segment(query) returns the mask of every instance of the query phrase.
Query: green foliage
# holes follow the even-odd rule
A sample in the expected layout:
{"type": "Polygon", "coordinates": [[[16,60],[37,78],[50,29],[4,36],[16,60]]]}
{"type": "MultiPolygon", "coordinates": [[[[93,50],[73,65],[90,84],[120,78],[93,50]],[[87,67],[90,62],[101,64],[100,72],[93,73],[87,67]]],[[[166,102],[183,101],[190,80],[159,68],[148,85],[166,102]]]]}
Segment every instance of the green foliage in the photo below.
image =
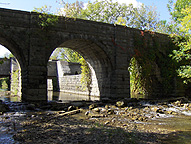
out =
{"type": "Polygon", "coordinates": [[[118,2],[114,2],[111,0],[107,0],[99,1],[97,0],[93,2],[88,2],[87,6],[84,10],[83,8],[81,15],[82,14],[81,18],[90,20],[95,21],[104,22],[112,24],[115,24],[118,20],[119,18],[123,19],[128,20],[130,15],[132,12],[133,7],[132,5],[128,6],[125,4],[119,4],[118,2]]]}
{"type": "Polygon", "coordinates": [[[138,35],[140,35],[138,32],[134,37],[135,54],[130,64],[130,73],[134,78],[131,82],[131,90],[136,93],[138,92],[145,95],[155,93],[154,89],[160,86],[163,91],[160,92],[168,94],[172,92],[173,86],[174,81],[173,81],[176,76],[176,73],[174,73],[177,67],[175,62],[167,55],[172,52],[170,51],[176,47],[171,43],[170,42],[168,46],[165,45],[161,47],[159,43],[157,42],[158,40],[158,35],[159,34],[148,31],[142,31],[141,36],[142,34],[142,39],[137,39],[138,35]],[[144,35],[148,34],[147,35],[149,34],[152,39],[153,46],[150,46],[150,41],[147,42],[144,35]],[[159,51],[156,51],[160,48],[161,51],[165,50],[166,55],[159,51]],[[171,49],[166,49],[169,48],[171,49]]]}
{"type": "Polygon", "coordinates": [[[55,15],[48,13],[50,11],[50,7],[47,7],[46,5],[40,8],[35,8],[34,12],[40,13],[39,14],[39,21],[38,23],[42,30],[43,29],[47,29],[47,28],[56,24],[58,20],[58,16],[56,15],[55,15]]]}
{"type": "Polygon", "coordinates": [[[180,22],[179,30],[182,35],[171,35],[171,36],[176,44],[179,48],[178,50],[174,50],[173,53],[173,55],[171,55],[176,61],[180,63],[181,67],[177,70],[180,77],[184,79],[184,83],[186,83],[191,82],[191,21],[190,23],[191,17],[191,6],[187,7],[188,6],[184,6],[187,8],[181,10],[181,15],[182,16],[178,17],[178,22],[180,22]]]}
{"type": "Polygon", "coordinates": [[[0,81],[0,89],[7,90],[8,88],[8,83],[9,79],[7,78],[1,78],[0,81]]]}
{"type": "Polygon", "coordinates": [[[169,0],[168,6],[167,4],[171,17],[172,15],[172,19],[177,23],[179,23],[183,20],[180,20],[186,16],[184,15],[186,14],[182,13],[182,10],[186,8],[191,5],[191,0],[177,0],[175,1],[177,2],[173,3],[174,2],[173,0],[169,0]]]}
{"type": "Polygon", "coordinates": [[[75,62],[79,63],[81,58],[83,58],[79,53],[73,50],[68,48],[64,48],[64,49],[61,54],[62,61],[63,60],[70,62],[75,62]]]}
{"type": "Polygon", "coordinates": [[[84,58],[81,58],[80,61],[82,71],[81,69],[82,72],[81,75],[82,76],[81,79],[82,88],[85,90],[87,88],[90,96],[91,90],[91,81],[92,83],[91,75],[91,71],[89,67],[87,62],[86,62],[84,58]]]}
{"type": "Polygon", "coordinates": [[[3,64],[5,60],[6,62],[7,58],[8,57],[5,57],[0,60],[0,64],[3,64]]]}
{"type": "Polygon", "coordinates": [[[58,11],[58,15],[72,18],[80,18],[81,16],[81,12],[84,6],[83,7],[83,2],[80,1],[80,2],[77,0],[76,2],[72,3],[67,2],[67,3],[62,0],[60,0],[60,5],[63,7],[59,10],[61,11],[58,11]]]}
{"type": "Polygon", "coordinates": [[[18,89],[19,85],[18,87],[19,79],[19,69],[15,71],[12,73],[12,86],[14,89],[13,94],[16,95],[17,95],[19,90],[18,89]]]}
{"type": "Polygon", "coordinates": [[[158,21],[158,14],[156,10],[156,7],[152,6],[146,6],[142,4],[139,8],[135,8],[132,4],[127,5],[124,3],[121,4],[117,2],[113,2],[112,0],[105,0],[101,1],[97,0],[93,2],[89,1],[85,8],[84,7],[82,2],[77,1],[74,3],[66,3],[62,2],[61,5],[63,6],[58,13],[59,15],[63,15],[67,17],[75,18],[79,18],[89,20],[108,23],[113,24],[118,24],[135,28],[151,30],[156,30],[158,21]]]}
{"type": "Polygon", "coordinates": [[[2,85],[2,89],[8,89],[8,85],[7,85],[6,81],[3,81],[2,85]]]}
{"type": "Polygon", "coordinates": [[[169,23],[170,30],[169,34],[174,34],[181,35],[180,28],[181,24],[180,24],[182,20],[185,16],[185,15],[186,14],[182,13],[182,10],[190,6],[191,4],[191,0],[176,0],[174,4],[174,0],[169,0],[168,4],[167,6],[170,13],[171,17],[172,20],[170,24],[169,23]]]}
{"type": "Polygon", "coordinates": [[[143,79],[141,78],[140,77],[142,72],[142,68],[139,64],[135,57],[133,57],[130,62],[129,70],[130,74],[130,78],[131,84],[130,82],[131,86],[130,84],[131,90],[131,92],[135,94],[141,94],[145,95],[146,94],[146,90],[144,88],[145,84],[143,79]]]}
{"type": "Polygon", "coordinates": [[[0,64],[3,64],[4,62],[4,60],[0,60],[0,64]]]}
{"type": "Polygon", "coordinates": [[[52,60],[56,60],[60,59],[64,61],[72,62],[76,62],[79,63],[79,61],[82,57],[79,53],[71,49],[67,48],[57,48],[53,53],[50,58],[52,60]]]}
{"type": "Polygon", "coordinates": [[[154,31],[156,29],[158,21],[158,14],[156,10],[156,7],[154,6],[145,6],[143,3],[140,7],[136,8],[133,9],[132,17],[131,18],[129,24],[126,25],[143,30],[150,30],[154,31]]]}
{"type": "Polygon", "coordinates": [[[167,22],[166,20],[162,20],[158,22],[157,25],[156,32],[167,34],[172,34],[174,31],[174,27],[172,23],[173,22],[167,22]]]}

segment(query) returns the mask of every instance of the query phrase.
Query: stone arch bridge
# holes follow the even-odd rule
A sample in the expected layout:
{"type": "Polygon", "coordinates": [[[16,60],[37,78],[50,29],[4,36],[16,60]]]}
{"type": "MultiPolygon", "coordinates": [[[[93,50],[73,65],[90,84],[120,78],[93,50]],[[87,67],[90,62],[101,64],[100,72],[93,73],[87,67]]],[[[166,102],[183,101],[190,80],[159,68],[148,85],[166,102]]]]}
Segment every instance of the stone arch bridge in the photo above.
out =
{"type": "MultiPolygon", "coordinates": [[[[107,98],[115,98],[113,99],[130,97],[130,76],[128,69],[130,60],[135,53],[136,55],[136,48],[137,40],[145,38],[148,44],[147,49],[156,47],[155,51],[159,51],[164,54],[164,58],[169,56],[166,50],[171,49],[170,41],[167,35],[157,34],[157,39],[153,33],[139,30],[122,26],[77,19],[71,19],[63,17],[59,17],[58,21],[55,25],[51,26],[46,29],[42,29],[39,25],[39,16],[37,13],[5,9],[0,8],[0,44],[4,46],[12,52],[12,53],[17,59],[20,64],[22,80],[22,101],[47,101],[47,63],[52,52],[59,47],[66,47],[75,50],[81,54],[92,67],[94,69],[98,87],[99,90],[98,95],[100,99],[107,98]],[[158,42],[158,46],[153,42],[154,38],[158,42]]],[[[159,78],[166,79],[160,75],[160,66],[158,65],[151,76],[156,78],[155,86],[153,88],[154,92],[152,96],[157,95],[159,96],[163,94],[159,78]]],[[[173,83],[173,90],[170,94],[178,94],[177,85],[173,83]]]]}

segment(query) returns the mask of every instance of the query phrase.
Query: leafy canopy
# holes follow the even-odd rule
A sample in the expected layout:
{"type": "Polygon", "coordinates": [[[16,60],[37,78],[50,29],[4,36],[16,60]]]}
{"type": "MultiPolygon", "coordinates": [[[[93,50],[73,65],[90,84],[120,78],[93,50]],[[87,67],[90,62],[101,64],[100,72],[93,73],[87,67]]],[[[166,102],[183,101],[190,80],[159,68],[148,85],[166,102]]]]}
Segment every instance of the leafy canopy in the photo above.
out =
{"type": "MultiPolygon", "coordinates": [[[[173,36],[176,43],[179,47],[179,50],[174,50],[173,53],[173,58],[177,60],[181,65],[178,71],[179,76],[184,79],[184,83],[186,83],[191,82],[191,5],[189,6],[187,5],[185,9],[182,9],[180,13],[177,18],[179,18],[176,20],[180,23],[179,30],[181,35],[172,35],[172,38],[173,36]]],[[[178,2],[180,2],[179,0],[178,2]]]]}
{"type": "Polygon", "coordinates": [[[159,20],[157,11],[155,6],[146,6],[143,4],[141,5],[137,8],[135,7],[131,4],[128,5],[124,3],[114,2],[111,0],[105,0],[101,1],[97,0],[93,2],[89,1],[85,8],[82,2],[77,1],[74,3],[66,3],[62,1],[61,2],[62,8],[58,11],[59,15],[62,15],[68,17],[74,18],[78,18],[95,21],[108,23],[111,24],[118,24],[126,26],[140,29],[145,30],[151,30],[156,31],[158,26],[159,20]]]}

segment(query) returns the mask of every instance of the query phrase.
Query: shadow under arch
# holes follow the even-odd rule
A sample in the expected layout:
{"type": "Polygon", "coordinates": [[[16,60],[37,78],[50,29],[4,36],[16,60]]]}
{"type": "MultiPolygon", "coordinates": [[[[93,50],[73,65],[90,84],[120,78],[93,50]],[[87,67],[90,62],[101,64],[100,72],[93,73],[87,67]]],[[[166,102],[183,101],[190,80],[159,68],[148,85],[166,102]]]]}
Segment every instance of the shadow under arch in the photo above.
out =
{"type": "Polygon", "coordinates": [[[68,39],[61,43],[57,45],[57,47],[52,48],[48,55],[49,57],[47,57],[47,63],[49,58],[53,51],[57,48],[69,48],[77,52],[81,55],[83,56],[86,61],[90,66],[91,71],[93,72],[94,78],[95,79],[96,77],[97,83],[98,84],[93,83],[98,86],[98,91],[99,91],[97,96],[100,96],[100,100],[101,99],[105,97],[110,97],[111,77],[112,69],[112,65],[110,60],[106,53],[97,43],[90,40],[79,38],[76,38],[72,39],[68,39]]]}
{"type": "MultiPolygon", "coordinates": [[[[6,35],[1,32],[0,33],[0,44],[6,48],[13,54],[16,59],[17,62],[15,63],[18,63],[18,66],[20,70],[19,69],[18,75],[20,78],[19,77],[19,82],[17,86],[18,86],[18,92],[17,94],[22,97],[22,76],[21,76],[23,73],[23,71],[26,67],[26,62],[25,57],[21,49],[17,43],[6,35]]],[[[15,87],[15,85],[13,84],[14,86],[12,87],[15,87]]]]}

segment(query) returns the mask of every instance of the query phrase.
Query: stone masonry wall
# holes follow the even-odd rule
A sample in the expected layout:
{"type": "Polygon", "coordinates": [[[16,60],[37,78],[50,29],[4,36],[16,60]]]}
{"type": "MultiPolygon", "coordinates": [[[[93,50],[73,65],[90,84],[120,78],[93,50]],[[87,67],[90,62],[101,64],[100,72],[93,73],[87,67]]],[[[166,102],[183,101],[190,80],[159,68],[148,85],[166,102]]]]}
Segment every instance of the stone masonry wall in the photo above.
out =
{"type": "Polygon", "coordinates": [[[1,58],[0,59],[1,60],[3,60],[3,62],[4,63],[0,64],[0,77],[3,76],[1,77],[8,76],[10,75],[10,59],[5,60],[1,58]]]}
{"type": "MultiPolygon", "coordinates": [[[[47,63],[52,52],[58,47],[66,47],[79,52],[92,67],[95,72],[100,99],[105,98],[110,98],[114,99],[130,97],[130,81],[128,69],[131,57],[135,54],[136,46],[136,40],[140,40],[144,38],[147,42],[144,48],[148,50],[151,48],[164,54],[163,60],[168,56],[167,50],[172,49],[168,35],[158,34],[153,36],[153,33],[117,25],[108,24],[104,23],[78,19],[72,19],[59,16],[57,24],[42,28],[38,25],[41,19],[39,19],[39,14],[34,12],[27,12],[0,8],[0,44],[1,44],[10,50],[17,59],[21,67],[22,83],[22,101],[30,102],[35,101],[39,102],[43,101],[47,101],[47,63]],[[153,42],[153,37],[157,40],[153,42]],[[156,47],[156,41],[159,45],[156,47]]],[[[160,85],[157,82],[152,89],[161,95],[162,94],[160,85]]],[[[171,84],[174,90],[183,89],[175,85],[171,84]]],[[[153,73],[152,77],[156,77],[153,73]]],[[[164,80],[166,78],[161,75],[164,80]]]]}
{"type": "MultiPolygon", "coordinates": [[[[54,89],[55,79],[58,83],[55,85],[58,85],[59,88],[56,90],[63,92],[79,94],[82,94],[89,95],[87,88],[82,88],[81,79],[81,74],[77,74],[80,73],[80,64],[74,63],[70,63],[62,61],[60,66],[62,67],[62,72],[60,72],[64,75],[60,76],[55,76],[55,77],[48,78],[47,82],[48,90],[50,91],[54,91],[54,89]]],[[[91,93],[89,94],[92,96],[99,96],[99,93],[98,84],[95,72],[91,66],[90,67],[92,75],[91,93]]],[[[55,75],[57,75],[50,72],[52,72],[52,68],[54,70],[58,68],[50,67],[51,66],[53,66],[53,62],[51,62],[49,63],[51,63],[48,68],[49,74],[48,76],[50,77],[50,73],[51,74],[51,76],[55,75]]],[[[54,62],[54,63],[58,63],[56,62],[54,62]]],[[[58,73],[57,71],[56,73],[58,73]]]]}
{"type": "Polygon", "coordinates": [[[11,94],[21,96],[21,70],[19,64],[15,58],[11,58],[11,64],[8,66],[11,67],[11,71],[10,75],[11,73],[10,88],[11,94]]]}

